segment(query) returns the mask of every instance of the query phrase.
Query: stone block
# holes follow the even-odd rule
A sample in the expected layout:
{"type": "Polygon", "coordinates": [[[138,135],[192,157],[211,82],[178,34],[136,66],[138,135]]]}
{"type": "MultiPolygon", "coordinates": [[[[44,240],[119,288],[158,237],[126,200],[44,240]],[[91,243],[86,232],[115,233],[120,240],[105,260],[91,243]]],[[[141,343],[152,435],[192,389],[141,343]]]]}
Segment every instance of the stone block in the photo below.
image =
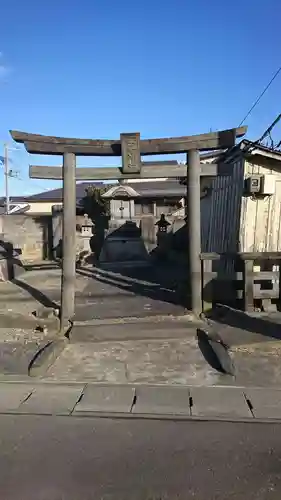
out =
{"type": "Polygon", "coordinates": [[[100,258],[100,262],[121,262],[128,261],[132,262],[137,261],[146,261],[148,258],[148,254],[141,238],[126,238],[110,237],[105,240],[101,253],[100,258]]]}
{"type": "Polygon", "coordinates": [[[251,403],[253,413],[256,418],[264,418],[281,419],[281,390],[276,389],[260,388],[251,388],[249,389],[245,388],[245,394],[251,403]]]}
{"type": "Polygon", "coordinates": [[[84,391],[83,396],[75,408],[75,414],[82,413],[100,412],[109,413],[129,413],[132,407],[135,393],[134,388],[127,386],[94,386],[88,385],[84,391]]]}
{"type": "Polygon", "coordinates": [[[133,413],[142,414],[146,414],[185,415],[190,416],[190,405],[189,401],[190,393],[189,389],[185,387],[162,387],[158,386],[152,387],[145,386],[136,388],[136,403],[133,408],[133,413]]]}
{"type": "Polygon", "coordinates": [[[251,418],[252,414],[248,406],[242,390],[238,388],[210,387],[199,387],[195,388],[191,388],[192,405],[191,412],[192,416],[208,417],[210,418],[214,417],[235,419],[236,418],[251,418]]]}
{"type": "Polygon", "coordinates": [[[33,387],[30,385],[20,384],[4,383],[0,385],[0,412],[4,413],[5,412],[12,412],[17,411],[22,403],[29,397],[33,390],[33,387]]]}
{"type": "Polygon", "coordinates": [[[19,411],[22,413],[28,413],[52,415],[67,415],[72,412],[83,391],[83,385],[64,386],[66,385],[58,386],[53,384],[47,385],[47,384],[36,387],[32,394],[20,407],[19,411]]]}

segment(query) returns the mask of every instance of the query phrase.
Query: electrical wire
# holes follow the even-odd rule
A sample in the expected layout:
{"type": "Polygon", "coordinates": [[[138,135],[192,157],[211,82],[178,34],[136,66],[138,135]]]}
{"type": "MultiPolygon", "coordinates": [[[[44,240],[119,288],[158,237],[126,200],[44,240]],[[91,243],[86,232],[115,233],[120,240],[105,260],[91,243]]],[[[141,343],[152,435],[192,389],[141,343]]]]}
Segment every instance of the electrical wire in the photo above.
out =
{"type": "Polygon", "coordinates": [[[242,125],[260,101],[268,89],[279,74],[281,71],[281,66],[280,66],[273,76],[270,81],[259,96],[258,97],[252,106],[243,119],[238,126],[239,127],[242,125]]]}
{"type": "MultiPolygon", "coordinates": [[[[32,184],[36,187],[40,189],[45,192],[47,192],[51,190],[47,188],[42,186],[39,184],[33,182],[33,180],[32,179],[32,184]]],[[[26,180],[22,178],[17,175],[11,175],[10,177],[14,178],[15,179],[26,183],[27,182],[26,180]]],[[[25,195],[24,197],[30,196],[34,196],[32,195],[25,195]]]]}
{"type": "Polygon", "coordinates": [[[266,130],[259,140],[258,142],[262,142],[269,134],[270,138],[272,136],[270,135],[272,130],[280,120],[281,118],[281,114],[279,114],[275,120],[272,123],[266,130]]]}
{"type": "MultiPolygon", "coordinates": [[[[276,125],[280,120],[281,118],[281,114],[279,114],[275,120],[272,123],[266,130],[259,139],[253,142],[249,140],[249,144],[243,149],[243,154],[248,154],[252,152],[257,146],[261,145],[261,143],[266,137],[270,136],[272,145],[273,145],[273,141],[271,137],[271,132],[276,125]]],[[[276,149],[276,145],[275,147],[272,147],[272,149],[276,149]]]]}
{"type": "MultiPolygon", "coordinates": [[[[31,179],[26,180],[19,176],[17,172],[19,172],[21,171],[21,167],[18,162],[19,161],[11,160],[10,158],[10,162],[13,163],[13,168],[11,174],[10,173],[9,177],[26,183],[31,179]],[[13,174],[13,171],[14,169],[19,169],[14,172],[13,174]]],[[[51,189],[46,188],[46,186],[42,186],[42,185],[36,182],[33,181],[35,180],[30,180],[32,181],[32,185],[35,187],[36,187],[42,191],[47,192],[51,189]]]]}

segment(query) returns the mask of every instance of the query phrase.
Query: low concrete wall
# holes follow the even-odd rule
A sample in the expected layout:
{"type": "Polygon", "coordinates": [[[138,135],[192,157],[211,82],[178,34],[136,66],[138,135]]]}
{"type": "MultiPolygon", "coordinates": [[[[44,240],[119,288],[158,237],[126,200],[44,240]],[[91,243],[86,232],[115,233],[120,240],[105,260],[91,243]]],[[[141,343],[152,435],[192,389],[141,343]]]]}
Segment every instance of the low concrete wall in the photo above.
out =
{"type": "Polygon", "coordinates": [[[49,248],[52,237],[51,224],[51,216],[9,215],[1,215],[0,220],[0,227],[2,231],[2,239],[6,242],[12,244],[14,248],[21,250],[21,259],[31,261],[39,261],[49,257],[49,248]]]}
{"type": "MultiPolygon", "coordinates": [[[[20,214],[22,215],[4,215],[0,216],[0,232],[4,241],[12,244],[14,248],[21,250],[21,259],[32,262],[52,258],[53,248],[62,237],[62,223],[61,219],[57,221],[56,228],[52,222],[52,217],[47,215],[41,215],[35,216],[20,214]]],[[[146,249],[150,253],[157,245],[157,228],[156,223],[159,218],[149,215],[141,218],[134,218],[133,221],[140,230],[142,239],[146,249]]],[[[168,229],[170,236],[171,245],[174,250],[178,248],[182,250],[187,245],[187,232],[183,227],[185,223],[182,219],[171,217],[166,217],[171,224],[168,229]]],[[[79,228],[84,222],[84,217],[78,215],[76,221],[77,227],[76,250],[78,255],[83,248],[83,240],[79,228]]],[[[119,232],[126,221],[120,219],[118,220],[111,220],[109,224],[109,229],[107,234],[119,232]]],[[[131,253],[135,254],[135,250],[131,253]]]]}

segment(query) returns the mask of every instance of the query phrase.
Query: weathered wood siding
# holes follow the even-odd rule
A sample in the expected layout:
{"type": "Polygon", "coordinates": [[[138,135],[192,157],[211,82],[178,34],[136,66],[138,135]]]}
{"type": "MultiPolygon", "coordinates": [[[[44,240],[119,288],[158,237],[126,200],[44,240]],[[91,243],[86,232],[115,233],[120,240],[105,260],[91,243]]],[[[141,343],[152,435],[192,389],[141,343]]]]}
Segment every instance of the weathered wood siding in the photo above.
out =
{"type": "Polygon", "coordinates": [[[241,157],[232,164],[229,165],[231,176],[216,177],[212,183],[211,194],[201,199],[201,247],[203,252],[235,252],[239,250],[239,243],[240,221],[242,199],[244,180],[244,159],[241,157]]]}
{"type": "Polygon", "coordinates": [[[241,251],[248,252],[281,251],[281,172],[273,168],[267,158],[260,157],[259,163],[251,163],[245,159],[245,178],[253,174],[274,175],[276,180],[275,187],[275,194],[263,198],[243,197],[241,219],[240,233],[241,251]]]}

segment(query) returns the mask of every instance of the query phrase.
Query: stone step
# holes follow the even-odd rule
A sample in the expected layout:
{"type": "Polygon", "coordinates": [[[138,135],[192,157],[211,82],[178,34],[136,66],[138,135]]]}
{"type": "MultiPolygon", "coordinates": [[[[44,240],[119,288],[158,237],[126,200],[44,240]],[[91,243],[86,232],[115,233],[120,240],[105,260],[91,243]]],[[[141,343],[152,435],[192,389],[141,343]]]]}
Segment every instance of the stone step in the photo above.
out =
{"type": "Polygon", "coordinates": [[[75,322],[70,334],[70,343],[114,341],[152,339],[161,339],[184,338],[196,335],[196,324],[190,321],[186,321],[183,319],[172,319],[168,317],[165,319],[150,321],[144,322],[131,320],[126,323],[122,320],[115,319],[115,321],[108,322],[104,321],[99,324],[80,325],[75,325],[75,322]]]}

